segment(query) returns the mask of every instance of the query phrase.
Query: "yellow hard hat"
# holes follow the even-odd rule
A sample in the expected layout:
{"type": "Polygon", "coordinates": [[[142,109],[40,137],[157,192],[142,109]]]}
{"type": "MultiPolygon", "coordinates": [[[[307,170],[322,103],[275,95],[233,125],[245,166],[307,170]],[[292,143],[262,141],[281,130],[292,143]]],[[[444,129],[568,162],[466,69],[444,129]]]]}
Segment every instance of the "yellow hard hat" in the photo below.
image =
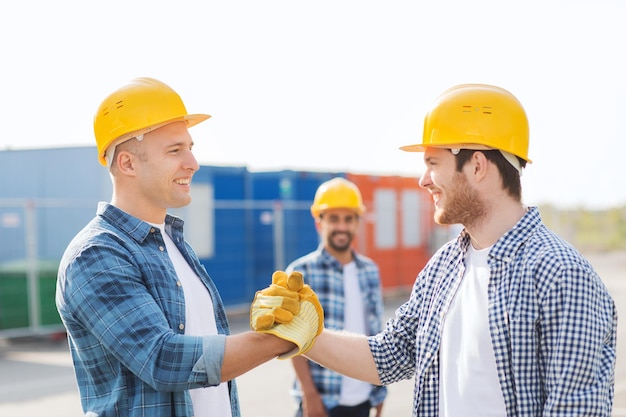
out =
{"type": "Polygon", "coordinates": [[[428,147],[471,149],[497,149],[517,156],[528,162],[533,162],[528,158],[529,136],[529,125],[525,110],[515,96],[506,90],[496,86],[480,84],[463,84],[448,89],[439,96],[425,118],[422,143],[403,146],[399,149],[411,152],[422,152],[428,147]]]}
{"type": "Polygon", "coordinates": [[[212,116],[204,114],[188,114],[181,98],[172,88],[160,81],[150,78],[138,78],[133,80],[128,84],[115,91],[103,100],[94,118],[94,130],[100,163],[106,167],[105,151],[114,142],[118,142],[139,136],[175,121],[186,121],[188,127],[195,125],[212,116]]]}
{"type": "Polygon", "coordinates": [[[361,215],[365,210],[362,200],[361,194],[357,186],[353,183],[341,177],[336,177],[321,184],[318,188],[315,195],[313,204],[310,209],[313,217],[317,218],[322,211],[334,208],[344,208],[352,210],[361,215]]]}

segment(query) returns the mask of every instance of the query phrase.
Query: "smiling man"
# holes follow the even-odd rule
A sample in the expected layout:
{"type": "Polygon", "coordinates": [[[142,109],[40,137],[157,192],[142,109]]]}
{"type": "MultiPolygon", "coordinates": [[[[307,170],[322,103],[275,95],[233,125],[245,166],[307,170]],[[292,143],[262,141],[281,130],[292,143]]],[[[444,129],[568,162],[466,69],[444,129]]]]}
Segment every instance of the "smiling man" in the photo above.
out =
{"type": "Polygon", "coordinates": [[[574,248],[545,227],[536,207],[527,207],[522,202],[520,175],[528,162],[529,129],[525,111],[517,99],[508,91],[492,85],[467,84],[450,88],[437,99],[425,118],[422,142],[401,148],[413,152],[423,152],[426,169],[419,183],[433,196],[436,222],[440,224],[460,224],[465,227],[458,236],[438,250],[417,277],[409,300],[399,308],[380,334],[367,337],[324,330],[307,356],[321,365],[358,379],[385,385],[407,378],[415,377],[414,416],[476,417],[481,416],[610,416],[613,403],[617,315],[614,303],[601,279],[587,260],[574,248]]]}
{"type": "MultiPolygon", "coordinates": [[[[361,217],[365,210],[360,191],[355,184],[341,177],[336,177],[321,184],[317,190],[310,210],[321,242],[316,250],[294,261],[287,267],[287,271],[301,271],[307,282],[316,293],[325,311],[324,322],[325,328],[350,331],[358,334],[371,335],[378,333],[382,328],[383,301],[379,269],[374,261],[359,253],[353,248],[353,241],[359,229],[361,217]]],[[[292,358],[296,379],[295,386],[292,392],[298,405],[296,417],[369,417],[371,408],[376,408],[376,417],[380,417],[387,392],[386,388],[350,378],[324,368],[302,356],[292,358]]]]}
{"type": "MultiPolygon", "coordinates": [[[[102,103],[95,117],[94,128],[100,164],[108,166],[113,183],[113,195],[110,203],[100,203],[95,217],[70,243],[64,254],[59,268],[56,303],[67,332],[83,409],[86,417],[170,416],[221,417],[238,417],[240,413],[235,377],[294,348],[294,344],[274,335],[252,331],[230,336],[224,306],[216,287],[183,235],[183,221],[168,214],[167,210],[191,204],[190,183],[199,166],[192,152],[193,141],[188,128],[211,117],[203,114],[188,114],[178,94],[163,82],[149,78],[139,78],[108,96],[102,103]]],[[[265,296],[264,300],[272,299],[281,305],[280,297],[265,296]]]]}

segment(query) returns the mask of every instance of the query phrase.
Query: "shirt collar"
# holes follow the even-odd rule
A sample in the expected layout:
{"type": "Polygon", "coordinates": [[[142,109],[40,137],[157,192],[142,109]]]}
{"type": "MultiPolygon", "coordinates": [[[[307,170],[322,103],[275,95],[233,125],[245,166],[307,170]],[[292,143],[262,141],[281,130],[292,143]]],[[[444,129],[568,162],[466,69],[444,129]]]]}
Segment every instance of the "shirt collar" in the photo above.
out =
{"type": "MultiPolygon", "coordinates": [[[[145,240],[149,235],[153,227],[152,225],[125,212],[109,203],[101,202],[98,205],[97,214],[103,218],[109,223],[139,242],[145,240]]],[[[165,220],[165,227],[167,231],[170,227],[176,232],[182,232],[183,220],[177,217],[167,214],[165,220]]]]}
{"type": "MultiPolygon", "coordinates": [[[[541,219],[539,211],[537,207],[529,207],[524,215],[512,228],[499,238],[497,242],[493,245],[489,255],[495,257],[496,259],[511,258],[518,248],[528,240],[531,236],[533,231],[537,229],[541,223],[541,219]]],[[[457,243],[465,255],[470,243],[470,236],[464,228],[457,238],[457,243]]]]}
{"type": "MultiPolygon", "coordinates": [[[[337,259],[333,256],[325,249],[323,244],[319,244],[317,250],[321,255],[320,257],[323,263],[330,265],[335,265],[340,268],[342,268],[342,266],[337,259]]],[[[352,255],[353,260],[359,270],[363,265],[362,260],[361,262],[360,255],[353,249],[351,249],[352,255]]]]}

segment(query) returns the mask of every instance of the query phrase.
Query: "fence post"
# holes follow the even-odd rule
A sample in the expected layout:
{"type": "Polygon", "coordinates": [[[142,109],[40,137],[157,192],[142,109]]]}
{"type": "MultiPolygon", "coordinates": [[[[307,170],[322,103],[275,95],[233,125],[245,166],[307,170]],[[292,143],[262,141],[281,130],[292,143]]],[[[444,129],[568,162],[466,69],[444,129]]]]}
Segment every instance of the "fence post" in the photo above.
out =
{"type": "Polygon", "coordinates": [[[280,201],[275,201],[273,207],[273,216],[274,220],[273,224],[274,246],[274,270],[282,270],[286,267],[285,262],[284,227],[284,209],[280,201]]]}
{"type": "Polygon", "coordinates": [[[25,202],[25,227],[26,261],[28,289],[29,319],[29,326],[31,330],[38,331],[40,326],[40,317],[38,271],[38,252],[37,248],[38,244],[37,232],[36,211],[35,203],[32,199],[25,202]]]}

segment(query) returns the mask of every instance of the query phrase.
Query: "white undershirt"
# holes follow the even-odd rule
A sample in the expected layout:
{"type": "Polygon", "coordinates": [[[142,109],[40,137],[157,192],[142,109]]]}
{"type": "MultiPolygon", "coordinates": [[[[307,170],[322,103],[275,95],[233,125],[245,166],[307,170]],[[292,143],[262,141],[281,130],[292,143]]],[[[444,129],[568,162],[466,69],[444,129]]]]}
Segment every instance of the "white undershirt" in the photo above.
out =
{"type": "Polygon", "coordinates": [[[462,280],[444,320],[440,351],[440,378],[439,415],[449,417],[481,417],[506,416],[506,410],[499,382],[489,327],[488,308],[488,287],[490,275],[488,264],[488,253],[490,248],[476,250],[470,245],[466,259],[466,269],[462,280]]]}
{"type": "MultiPolygon", "coordinates": [[[[185,300],[186,315],[185,334],[194,336],[217,335],[217,329],[212,300],[208,290],[197,275],[186,261],[167,233],[163,233],[164,225],[153,225],[161,230],[169,256],[174,266],[178,278],[182,284],[185,300]]],[[[231,417],[232,413],[227,383],[222,383],[216,387],[199,388],[189,390],[194,411],[194,417],[231,417]]]]}
{"type": "MultiPolygon", "coordinates": [[[[366,311],[362,293],[360,289],[356,264],[353,261],[343,266],[343,273],[344,295],[345,300],[344,307],[344,330],[354,333],[363,334],[367,334],[366,317],[366,311]]],[[[369,383],[343,376],[342,375],[339,405],[352,406],[360,404],[368,400],[372,387],[369,383]]]]}

